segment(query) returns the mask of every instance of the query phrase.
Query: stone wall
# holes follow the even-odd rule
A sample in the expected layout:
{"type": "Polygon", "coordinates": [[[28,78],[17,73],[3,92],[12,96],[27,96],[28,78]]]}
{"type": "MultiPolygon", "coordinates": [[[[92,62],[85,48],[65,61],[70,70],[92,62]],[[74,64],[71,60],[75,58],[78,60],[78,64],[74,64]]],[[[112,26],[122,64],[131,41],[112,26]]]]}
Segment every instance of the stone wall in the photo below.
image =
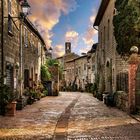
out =
{"type": "Polygon", "coordinates": [[[117,91],[116,93],[115,100],[117,109],[118,108],[122,110],[127,112],[128,110],[128,93],[126,93],[123,91],[117,91]]]}
{"type": "MultiPolygon", "coordinates": [[[[29,79],[33,79],[31,84],[33,87],[34,82],[40,80],[40,75],[39,75],[42,57],[42,53],[43,55],[43,59],[45,59],[44,44],[43,40],[40,36],[37,30],[29,20],[27,19],[22,20],[22,22],[18,19],[21,9],[21,7],[18,0],[11,0],[11,4],[8,4],[8,0],[4,0],[3,2],[4,8],[4,36],[4,46],[3,44],[4,50],[4,75],[8,75],[7,76],[4,81],[15,90],[20,90],[20,91],[25,87],[22,84],[25,80],[24,70],[27,69],[29,70],[29,79]],[[22,71],[21,73],[20,67],[20,63],[21,55],[22,53],[23,54],[22,59],[22,71]],[[11,11],[8,11],[8,5],[11,5],[11,11]],[[21,47],[21,46],[22,46],[22,52],[21,54],[20,51],[21,47]],[[27,33],[25,36],[25,28],[27,33]],[[21,44],[21,38],[22,40],[22,45],[21,44]],[[12,18],[13,17],[18,17],[16,18],[12,18]],[[43,47],[39,49],[39,47],[43,47]],[[21,35],[22,32],[22,37],[21,35]]],[[[1,17],[1,10],[0,12],[0,19],[1,17]]],[[[0,24],[0,31],[1,29],[1,22],[0,24]]],[[[1,55],[1,49],[0,51],[0,57],[1,55]]]]}
{"type": "Polygon", "coordinates": [[[99,44],[100,50],[102,54],[101,63],[104,64],[104,69],[105,85],[105,91],[110,92],[115,89],[115,79],[113,73],[116,73],[115,68],[116,65],[115,60],[116,59],[115,52],[115,42],[113,34],[113,18],[114,4],[115,0],[111,0],[109,3],[107,8],[100,23],[99,28],[99,44]]]}
{"type": "MultiPolygon", "coordinates": [[[[97,63],[99,64],[101,68],[100,67],[100,72],[103,76],[104,78],[105,88],[104,90],[108,92],[114,92],[117,90],[116,79],[117,74],[118,74],[121,72],[127,71],[128,73],[128,65],[127,61],[125,61],[120,57],[116,51],[116,43],[115,38],[113,32],[113,17],[115,13],[114,12],[114,8],[115,0],[110,0],[108,5],[105,11],[99,26],[99,40],[98,56],[100,60],[101,61],[97,63]]],[[[102,84],[98,86],[102,87],[103,83],[101,82],[99,83],[102,84]]],[[[103,81],[102,79],[100,80],[103,81]]]]}
{"type": "MultiPolygon", "coordinates": [[[[67,62],[65,66],[66,77],[65,75],[66,85],[69,86],[73,86],[71,85],[75,84],[77,85],[77,89],[84,90],[85,90],[85,84],[87,84],[88,76],[90,75],[90,72],[88,68],[87,60],[87,56],[82,56],[80,57],[79,57],[70,61],[67,62]],[[88,74],[89,71],[89,75],[88,74]]],[[[90,80],[90,77],[89,78],[90,80]]]]}
{"type": "Polygon", "coordinates": [[[76,75],[75,66],[75,60],[73,60],[68,62],[67,62],[65,66],[66,75],[65,76],[66,85],[68,86],[73,83],[76,75]]]}
{"type": "MultiPolygon", "coordinates": [[[[33,31],[37,29],[32,30],[34,29],[31,30],[30,27],[32,25],[28,19],[28,23],[31,25],[24,24],[24,26],[22,26],[23,36],[22,34],[23,38],[23,72],[26,70],[30,71],[29,72],[29,77],[26,79],[28,79],[30,84],[28,85],[33,88],[34,88],[34,85],[37,85],[39,81],[41,81],[40,71],[41,63],[43,64],[45,60],[42,60],[41,56],[42,58],[43,56],[43,59],[45,59],[44,57],[45,53],[44,47],[41,40],[40,40],[35,31],[33,31]]],[[[25,81],[25,76],[23,73],[24,78],[25,81]]],[[[35,28],[35,27],[33,25],[33,28],[35,28]]]]}
{"type": "Polygon", "coordinates": [[[2,28],[1,27],[2,27],[1,23],[2,19],[2,15],[1,8],[1,2],[3,1],[0,1],[0,74],[1,76],[1,36],[2,28]]]}
{"type": "Polygon", "coordinates": [[[83,56],[79,57],[77,60],[76,58],[75,65],[75,70],[77,73],[77,77],[76,82],[78,89],[83,90],[85,90],[85,85],[87,84],[88,80],[92,79],[89,77],[88,78],[89,74],[89,69],[90,71],[89,67],[90,67],[87,62],[87,56],[83,56]]]}
{"type": "MultiPolygon", "coordinates": [[[[8,27],[8,1],[6,0],[4,0],[4,32],[4,46],[3,44],[4,50],[4,74],[6,74],[7,76],[5,82],[6,83],[8,82],[9,78],[8,76],[10,75],[10,87],[11,85],[13,89],[18,89],[18,78],[19,72],[15,65],[16,63],[19,64],[19,44],[20,46],[19,37],[19,21],[18,19],[15,23],[15,25],[13,21],[11,21],[11,32],[9,32],[8,27]],[[12,69],[9,73],[9,70],[7,66],[9,66],[9,64],[12,68],[12,69]],[[7,73],[8,71],[8,74],[7,73]]],[[[14,17],[18,17],[19,9],[19,5],[17,1],[18,0],[12,0],[11,3],[11,16],[14,17]]]]}

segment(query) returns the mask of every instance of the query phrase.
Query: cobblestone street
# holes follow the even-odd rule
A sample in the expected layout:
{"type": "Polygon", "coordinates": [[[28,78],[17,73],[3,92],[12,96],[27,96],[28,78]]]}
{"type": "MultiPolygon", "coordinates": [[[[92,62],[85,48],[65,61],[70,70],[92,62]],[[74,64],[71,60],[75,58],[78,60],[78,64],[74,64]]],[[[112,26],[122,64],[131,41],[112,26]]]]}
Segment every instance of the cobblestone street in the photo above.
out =
{"type": "Polygon", "coordinates": [[[56,140],[99,140],[140,140],[140,123],[125,113],[115,108],[110,108],[105,105],[100,101],[99,101],[90,94],[86,93],[70,92],[61,92],[58,97],[46,97],[37,102],[30,106],[30,105],[26,106],[22,111],[17,111],[16,116],[14,117],[4,117],[0,116],[0,140],[56,140]]]}

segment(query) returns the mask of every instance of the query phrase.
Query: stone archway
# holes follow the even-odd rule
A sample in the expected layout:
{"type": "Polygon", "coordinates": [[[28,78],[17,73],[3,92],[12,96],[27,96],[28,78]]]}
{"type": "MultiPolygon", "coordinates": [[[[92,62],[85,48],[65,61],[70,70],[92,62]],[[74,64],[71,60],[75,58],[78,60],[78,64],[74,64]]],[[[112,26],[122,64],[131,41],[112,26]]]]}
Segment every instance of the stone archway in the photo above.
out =
{"type": "Polygon", "coordinates": [[[136,74],[136,83],[135,96],[135,101],[136,109],[139,109],[140,111],[140,66],[139,64],[136,74]]]}

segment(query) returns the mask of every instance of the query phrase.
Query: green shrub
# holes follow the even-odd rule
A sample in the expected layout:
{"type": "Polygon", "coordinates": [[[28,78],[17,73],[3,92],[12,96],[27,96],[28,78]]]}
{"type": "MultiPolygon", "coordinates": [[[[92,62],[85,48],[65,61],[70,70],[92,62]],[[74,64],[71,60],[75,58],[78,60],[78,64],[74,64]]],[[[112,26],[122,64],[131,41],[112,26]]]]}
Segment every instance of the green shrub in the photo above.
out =
{"type": "Polygon", "coordinates": [[[44,90],[43,93],[46,97],[48,95],[48,91],[46,90],[44,90]]]}

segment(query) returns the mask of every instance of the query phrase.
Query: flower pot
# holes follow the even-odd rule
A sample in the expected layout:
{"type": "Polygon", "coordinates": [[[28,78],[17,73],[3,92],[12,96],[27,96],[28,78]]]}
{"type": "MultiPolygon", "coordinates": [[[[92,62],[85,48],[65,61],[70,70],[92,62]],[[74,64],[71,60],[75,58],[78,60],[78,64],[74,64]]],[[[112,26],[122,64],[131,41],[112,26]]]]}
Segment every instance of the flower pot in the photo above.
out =
{"type": "Polygon", "coordinates": [[[8,105],[7,103],[6,110],[6,116],[15,116],[16,112],[16,106],[17,102],[15,101],[14,101],[10,103],[8,105]]]}

